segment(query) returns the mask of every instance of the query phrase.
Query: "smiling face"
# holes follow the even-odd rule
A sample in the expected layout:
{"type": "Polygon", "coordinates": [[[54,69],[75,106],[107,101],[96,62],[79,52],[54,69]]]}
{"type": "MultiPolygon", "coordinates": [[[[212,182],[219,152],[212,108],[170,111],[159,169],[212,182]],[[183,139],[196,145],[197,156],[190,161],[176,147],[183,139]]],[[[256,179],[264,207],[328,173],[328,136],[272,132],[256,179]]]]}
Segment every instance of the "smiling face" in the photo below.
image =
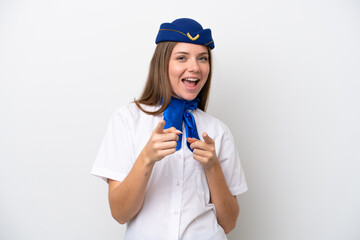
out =
{"type": "Polygon", "coordinates": [[[186,43],[178,42],[172,52],[170,57],[168,71],[171,86],[174,96],[180,98],[187,100],[191,100],[195,99],[203,87],[207,80],[210,70],[209,55],[207,47],[201,45],[186,43]]]}

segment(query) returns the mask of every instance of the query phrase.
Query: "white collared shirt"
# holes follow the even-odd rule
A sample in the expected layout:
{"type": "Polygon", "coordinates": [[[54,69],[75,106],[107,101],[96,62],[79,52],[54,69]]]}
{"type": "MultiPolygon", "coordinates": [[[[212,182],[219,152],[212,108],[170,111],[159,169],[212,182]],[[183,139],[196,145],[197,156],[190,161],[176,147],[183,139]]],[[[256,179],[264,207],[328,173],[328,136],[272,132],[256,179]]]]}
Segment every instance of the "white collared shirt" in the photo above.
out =
{"type": "MultiPolygon", "coordinates": [[[[192,154],[186,144],[185,128],[183,128],[182,144],[181,149],[157,162],[154,166],[148,185],[144,203],[139,213],[131,220],[127,224],[125,240],[188,240],[192,239],[211,240],[221,240],[226,239],[226,235],[217,221],[215,207],[210,201],[210,195],[205,173],[200,163],[193,159],[192,154]]],[[[131,169],[138,156],[146,144],[156,126],[163,117],[163,115],[154,116],[146,114],[139,109],[133,102],[116,110],[111,120],[97,157],[92,169],[91,174],[107,179],[107,178],[119,181],[123,181],[131,169]]],[[[199,135],[202,141],[202,133],[206,131],[210,137],[214,139],[216,152],[224,174],[226,182],[231,192],[235,196],[247,191],[247,187],[244,175],[231,132],[225,124],[199,109],[191,111],[195,119],[199,135]]],[[[155,111],[158,107],[143,106],[146,110],[155,111]]]]}

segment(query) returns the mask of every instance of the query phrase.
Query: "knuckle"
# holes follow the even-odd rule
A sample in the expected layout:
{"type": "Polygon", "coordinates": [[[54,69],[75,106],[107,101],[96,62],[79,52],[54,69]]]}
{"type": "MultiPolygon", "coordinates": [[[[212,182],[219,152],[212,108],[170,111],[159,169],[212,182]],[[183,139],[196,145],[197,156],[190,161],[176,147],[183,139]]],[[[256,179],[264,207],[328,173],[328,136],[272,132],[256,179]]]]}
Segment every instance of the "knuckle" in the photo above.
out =
{"type": "Polygon", "coordinates": [[[178,137],[177,134],[173,133],[169,133],[169,135],[168,136],[170,140],[177,140],[178,137]]]}
{"type": "Polygon", "coordinates": [[[153,145],[154,150],[157,151],[158,151],[159,147],[159,143],[158,142],[154,142],[153,145]]]}
{"type": "Polygon", "coordinates": [[[157,134],[153,134],[150,139],[151,139],[152,143],[153,142],[157,141],[158,137],[158,135],[157,134]]]}

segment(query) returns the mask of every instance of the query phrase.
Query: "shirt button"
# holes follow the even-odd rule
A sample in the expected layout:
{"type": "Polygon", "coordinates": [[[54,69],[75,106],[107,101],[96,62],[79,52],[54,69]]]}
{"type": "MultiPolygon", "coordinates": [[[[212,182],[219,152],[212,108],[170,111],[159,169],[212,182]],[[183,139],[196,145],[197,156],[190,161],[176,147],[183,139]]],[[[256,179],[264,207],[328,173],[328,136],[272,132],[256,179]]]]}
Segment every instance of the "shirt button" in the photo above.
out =
{"type": "Polygon", "coordinates": [[[175,210],[174,213],[176,215],[178,215],[179,211],[177,210],[175,210]]]}
{"type": "Polygon", "coordinates": [[[178,153],[176,157],[178,158],[176,159],[181,159],[181,155],[178,153]]]}
{"type": "Polygon", "coordinates": [[[182,182],[181,181],[177,181],[176,184],[177,186],[181,186],[182,184],[182,182]]]}

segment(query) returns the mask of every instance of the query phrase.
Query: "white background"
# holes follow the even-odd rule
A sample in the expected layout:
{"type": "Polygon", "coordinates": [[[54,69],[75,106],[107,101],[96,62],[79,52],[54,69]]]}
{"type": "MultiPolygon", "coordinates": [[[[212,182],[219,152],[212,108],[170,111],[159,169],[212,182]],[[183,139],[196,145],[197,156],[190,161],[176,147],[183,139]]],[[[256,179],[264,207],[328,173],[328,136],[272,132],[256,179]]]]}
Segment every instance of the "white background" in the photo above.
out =
{"type": "Polygon", "coordinates": [[[228,124],[234,135],[248,182],[249,191],[239,197],[241,209],[237,228],[229,235],[229,239],[254,240],[360,240],[360,72],[360,1],[340,0],[325,1],[316,0],[192,1],[155,0],[151,1],[79,0],[36,0],[30,1],[0,0],[0,240],[121,239],[125,229],[111,218],[107,201],[107,184],[89,174],[112,112],[119,106],[131,101],[141,93],[155,45],[154,41],[160,24],[181,17],[191,17],[212,30],[215,43],[213,84],[208,112],[228,124]]]}

